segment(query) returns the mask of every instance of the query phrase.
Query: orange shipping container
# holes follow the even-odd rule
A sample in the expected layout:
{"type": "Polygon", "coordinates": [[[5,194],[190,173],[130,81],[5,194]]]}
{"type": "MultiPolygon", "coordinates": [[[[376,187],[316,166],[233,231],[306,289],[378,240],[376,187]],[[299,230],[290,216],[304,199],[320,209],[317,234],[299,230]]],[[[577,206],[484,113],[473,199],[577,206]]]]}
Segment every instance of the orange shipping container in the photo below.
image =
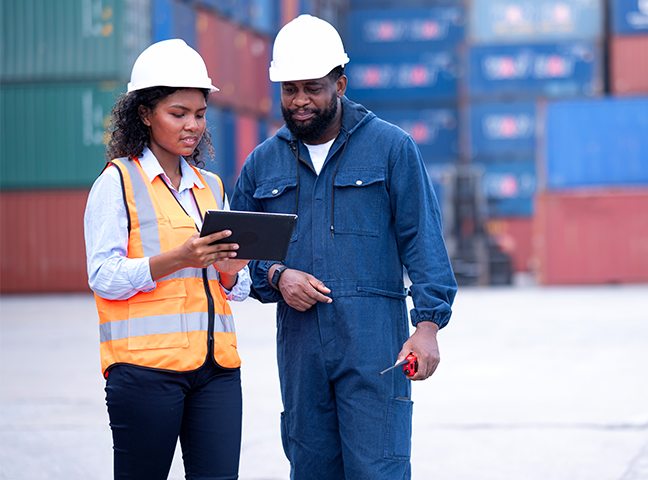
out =
{"type": "Polygon", "coordinates": [[[610,87],[613,94],[622,95],[648,94],[648,35],[633,35],[629,36],[615,36],[611,37],[609,42],[610,82],[610,87]]]}
{"type": "Polygon", "coordinates": [[[0,293],[11,293],[85,292],[89,292],[83,229],[83,217],[89,189],[26,191],[0,191],[0,224],[1,240],[0,293]]]}
{"type": "Polygon", "coordinates": [[[534,220],[534,255],[537,262],[538,283],[546,285],[563,284],[594,284],[648,282],[648,189],[634,190],[558,192],[543,192],[538,195],[534,220]]]}
{"type": "Polygon", "coordinates": [[[488,232],[496,241],[499,247],[512,259],[514,272],[529,272],[532,268],[532,243],[533,224],[532,218],[516,218],[500,218],[488,221],[487,226],[488,232]]]}

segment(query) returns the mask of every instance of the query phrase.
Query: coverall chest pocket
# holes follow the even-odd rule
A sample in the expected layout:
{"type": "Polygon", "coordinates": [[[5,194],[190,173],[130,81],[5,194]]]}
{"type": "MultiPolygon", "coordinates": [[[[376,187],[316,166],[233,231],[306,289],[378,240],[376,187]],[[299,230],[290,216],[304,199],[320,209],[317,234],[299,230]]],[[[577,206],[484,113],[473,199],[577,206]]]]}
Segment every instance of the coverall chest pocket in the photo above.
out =
{"type": "Polygon", "coordinates": [[[386,195],[385,174],[382,169],[357,169],[340,171],[336,175],[334,185],[335,189],[333,226],[336,234],[350,234],[370,236],[378,236],[380,229],[380,214],[381,204],[386,195]]]}
{"type": "MultiPolygon", "coordinates": [[[[258,186],[254,193],[254,198],[262,202],[265,212],[280,213],[285,213],[289,214],[296,213],[296,206],[297,186],[296,179],[292,178],[274,178],[258,186]]],[[[291,242],[297,241],[298,231],[296,227],[292,234],[291,242]]]]}

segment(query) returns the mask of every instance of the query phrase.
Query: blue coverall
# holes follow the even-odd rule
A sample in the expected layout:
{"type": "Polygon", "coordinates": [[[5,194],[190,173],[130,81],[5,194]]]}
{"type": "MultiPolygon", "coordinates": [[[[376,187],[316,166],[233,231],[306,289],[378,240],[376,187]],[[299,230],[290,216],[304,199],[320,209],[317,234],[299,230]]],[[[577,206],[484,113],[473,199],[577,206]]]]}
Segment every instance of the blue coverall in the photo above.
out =
{"type": "Polygon", "coordinates": [[[402,266],[407,268],[415,308],[411,312],[411,322],[433,321],[443,328],[449,320],[456,284],[442,236],[439,206],[418,149],[411,137],[399,128],[381,120],[362,106],[342,97],[342,126],[319,175],[314,172],[307,148],[296,140],[285,126],[251,153],[237,182],[231,204],[231,209],[299,214],[285,265],[313,275],[331,289],[332,304],[319,303],[302,313],[287,305],[267,280],[267,271],[274,262],[250,262],[253,281],[252,295],[263,302],[277,302],[277,354],[284,411],[281,418],[282,440],[293,480],[386,480],[409,479],[412,409],[410,381],[398,369],[379,377],[378,372],[393,364],[409,334],[402,266]]]}

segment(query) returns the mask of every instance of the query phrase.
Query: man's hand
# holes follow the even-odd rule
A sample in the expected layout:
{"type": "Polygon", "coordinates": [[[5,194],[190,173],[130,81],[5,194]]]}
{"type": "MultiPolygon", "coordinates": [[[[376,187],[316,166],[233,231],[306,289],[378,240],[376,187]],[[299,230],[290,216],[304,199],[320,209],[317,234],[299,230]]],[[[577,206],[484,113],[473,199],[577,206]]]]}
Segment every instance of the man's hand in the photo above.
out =
{"type": "Polygon", "coordinates": [[[423,321],[418,324],[415,332],[404,344],[402,349],[398,356],[397,362],[404,360],[408,354],[412,353],[418,357],[418,372],[413,376],[407,377],[412,380],[424,380],[431,376],[435,371],[440,361],[440,357],[437,339],[438,325],[429,321],[423,321]]]}
{"type": "MultiPolygon", "coordinates": [[[[302,271],[291,269],[286,269],[281,276],[277,285],[284,299],[288,305],[297,310],[303,312],[310,308],[318,302],[331,303],[332,299],[324,295],[332,292],[322,282],[313,276],[302,271]]],[[[269,270],[269,278],[274,273],[274,269],[269,270]]]]}

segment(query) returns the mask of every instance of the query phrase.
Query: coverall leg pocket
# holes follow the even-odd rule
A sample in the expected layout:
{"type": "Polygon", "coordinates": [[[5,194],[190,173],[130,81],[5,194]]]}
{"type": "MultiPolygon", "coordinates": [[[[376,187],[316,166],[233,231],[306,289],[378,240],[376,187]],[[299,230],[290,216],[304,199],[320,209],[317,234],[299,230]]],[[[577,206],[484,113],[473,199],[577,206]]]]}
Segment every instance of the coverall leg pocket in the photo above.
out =
{"type": "Polygon", "coordinates": [[[409,460],[411,453],[411,444],[412,422],[413,403],[411,400],[391,397],[389,401],[389,406],[385,429],[385,439],[384,458],[389,459],[394,459],[409,460]]]}

